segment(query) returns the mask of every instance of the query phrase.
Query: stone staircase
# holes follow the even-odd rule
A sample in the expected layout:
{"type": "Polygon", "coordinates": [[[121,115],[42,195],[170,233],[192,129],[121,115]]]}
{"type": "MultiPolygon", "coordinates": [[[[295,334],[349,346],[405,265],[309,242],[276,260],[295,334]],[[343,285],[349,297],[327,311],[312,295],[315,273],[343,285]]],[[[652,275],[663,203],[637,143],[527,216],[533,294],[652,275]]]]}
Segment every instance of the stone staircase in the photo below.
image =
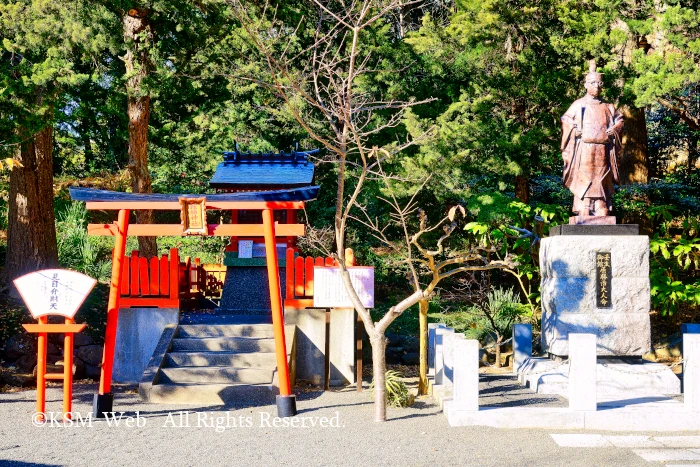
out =
{"type": "MultiPolygon", "coordinates": [[[[140,383],[139,390],[142,399],[154,403],[181,404],[227,404],[244,403],[250,405],[274,403],[275,397],[279,392],[276,364],[274,332],[272,324],[182,324],[165,330],[140,383]]],[[[292,357],[294,346],[294,326],[287,326],[285,330],[287,345],[287,357],[293,384],[294,380],[294,361],[292,357]]]]}

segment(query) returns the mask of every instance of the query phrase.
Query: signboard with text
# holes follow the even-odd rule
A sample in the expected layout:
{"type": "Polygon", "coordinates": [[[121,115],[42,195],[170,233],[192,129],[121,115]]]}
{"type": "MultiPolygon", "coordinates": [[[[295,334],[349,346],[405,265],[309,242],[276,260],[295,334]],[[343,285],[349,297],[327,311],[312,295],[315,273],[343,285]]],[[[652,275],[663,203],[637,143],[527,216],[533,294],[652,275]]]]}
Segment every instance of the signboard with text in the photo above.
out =
{"type": "MultiPolygon", "coordinates": [[[[325,308],[354,308],[348,296],[340,275],[340,268],[336,267],[314,266],[314,307],[325,308]]],[[[362,304],[368,308],[374,308],[374,268],[356,266],[347,268],[352,283],[362,304]]]]}
{"type": "Polygon", "coordinates": [[[75,271],[59,269],[48,269],[30,273],[15,279],[14,283],[33,317],[36,318],[47,315],[57,315],[72,319],[79,308],[96,283],[95,279],[75,271]]]}
{"type": "Polygon", "coordinates": [[[238,243],[238,258],[253,258],[253,240],[240,240],[238,243]]]}
{"type": "Polygon", "coordinates": [[[208,231],[206,219],[206,197],[190,198],[180,197],[179,201],[181,205],[181,223],[183,227],[183,235],[207,235],[208,231]]]}

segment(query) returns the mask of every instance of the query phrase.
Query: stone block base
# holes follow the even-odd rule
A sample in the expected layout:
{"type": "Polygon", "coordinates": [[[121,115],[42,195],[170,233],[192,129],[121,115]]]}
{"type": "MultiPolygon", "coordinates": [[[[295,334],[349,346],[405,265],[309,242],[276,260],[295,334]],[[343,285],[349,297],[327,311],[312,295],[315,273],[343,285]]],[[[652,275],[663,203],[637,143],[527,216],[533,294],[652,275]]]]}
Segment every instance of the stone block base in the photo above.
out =
{"type": "MultiPolygon", "coordinates": [[[[596,393],[599,399],[605,398],[609,396],[627,396],[631,394],[676,395],[681,394],[680,380],[665,364],[648,362],[638,363],[627,363],[601,360],[598,363],[596,369],[596,393]]],[[[518,373],[518,380],[521,384],[529,386],[533,391],[542,394],[556,394],[569,398],[569,364],[542,358],[529,358],[518,373]]]]}
{"type": "Polygon", "coordinates": [[[650,320],[648,313],[582,313],[542,314],[542,328],[543,344],[546,334],[546,351],[552,355],[565,357],[569,355],[569,344],[568,335],[574,333],[595,333],[597,338],[597,356],[641,356],[649,352],[651,347],[650,338],[650,320]]]}
{"type": "Polygon", "coordinates": [[[572,411],[567,408],[530,407],[500,407],[470,411],[455,410],[451,401],[446,402],[444,409],[450,426],[484,426],[517,429],[529,428],[550,429],[582,429],[638,432],[649,431],[657,432],[670,431],[691,431],[700,429],[700,418],[697,413],[685,410],[683,403],[672,401],[637,403],[621,406],[598,407],[603,410],[593,411],[572,411]]]}
{"type": "Polygon", "coordinates": [[[573,216],[569,218],[569,225],[616,225],[616,216],[573,216]]]}
{"type": "Polygon", "coordinates": [[[557,356],[569,356],[568,337],[570,333],[596,333],[597,356],[642,356],[650,350],[650,325],[649,240],[647,236],[631,235],[566,235],[562,229],[563,234],[543,239],[540,246],[542,322],[542,347],[544,351],[557,356]],[[596,253],[609,253],[610,263],[610,289],[606,295],[611,308],[598,308],[598,285],[596,253]]]}

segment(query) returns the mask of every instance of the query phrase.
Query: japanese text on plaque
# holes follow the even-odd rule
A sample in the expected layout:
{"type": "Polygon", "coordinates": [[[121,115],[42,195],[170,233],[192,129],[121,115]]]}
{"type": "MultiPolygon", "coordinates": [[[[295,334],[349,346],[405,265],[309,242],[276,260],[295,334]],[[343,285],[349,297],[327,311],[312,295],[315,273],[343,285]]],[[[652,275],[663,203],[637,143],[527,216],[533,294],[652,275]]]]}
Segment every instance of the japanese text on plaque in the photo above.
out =
{"type": "Polygon", "coordinates": [[[611,291],[611,256],[610,252],[597,252],[596,255],[596,292],[597,308],[612,308],[611,291]]]}

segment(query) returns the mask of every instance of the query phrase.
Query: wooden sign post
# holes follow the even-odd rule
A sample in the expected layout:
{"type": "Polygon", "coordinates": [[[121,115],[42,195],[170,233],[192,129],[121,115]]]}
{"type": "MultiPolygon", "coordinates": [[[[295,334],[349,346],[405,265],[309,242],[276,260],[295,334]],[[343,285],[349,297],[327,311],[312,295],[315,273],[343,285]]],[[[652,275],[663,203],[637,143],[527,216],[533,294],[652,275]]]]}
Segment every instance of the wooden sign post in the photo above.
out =
{"type": "Polygon", "coordinates": [[[57,269],[48,269],[34,272],[15,279],[14,283],[33,317],[38,320],[38,324],[28,324],[22,325],[28,333],[38,333],[36,421],[45,421],[46,379],[62,379],[64,384],[63,420],[71,420],[72,402],[73,333],[82,331],[86,325],[73,323],[75,314],[96,283],[95,279],[74,271],[57,269]],[[47,333],[64,333],[64,373],[46,373],[47,333]],[[65,324],[48,324],[48,316],[64,316],[65,324]]]}
{"type": "MultiPolygon", "coordinates": [[[[341,309],[355,309],[348,295],[340,275],[340,267],[324,266],[313,266],[314,293],[313,298],[313,306],[318,308],[341,309]]],[[[374,268],[363,266],[348,266],[347,270],[350,275],[351,282],[362,304],[367,308],[374,308],[374,268]]],[[[362,338],[364,326],[360,316],[356,312],[355,336],[356,344],[355,349],[356,371],[356,387],[358,392],[362,392],[362,338]]],[[[330,362],[327,356],[325,373],[326,389],[328,389],[330,370],[330,362]]],[[[326,347],[326,355],[329,356],[329,338],[327,338],[326,347]]],[[[327,327],[332,317],[327,312],[327,327]]],[[[346,250],[346,256],[352,256],[352,251],[346,250]]]]}

